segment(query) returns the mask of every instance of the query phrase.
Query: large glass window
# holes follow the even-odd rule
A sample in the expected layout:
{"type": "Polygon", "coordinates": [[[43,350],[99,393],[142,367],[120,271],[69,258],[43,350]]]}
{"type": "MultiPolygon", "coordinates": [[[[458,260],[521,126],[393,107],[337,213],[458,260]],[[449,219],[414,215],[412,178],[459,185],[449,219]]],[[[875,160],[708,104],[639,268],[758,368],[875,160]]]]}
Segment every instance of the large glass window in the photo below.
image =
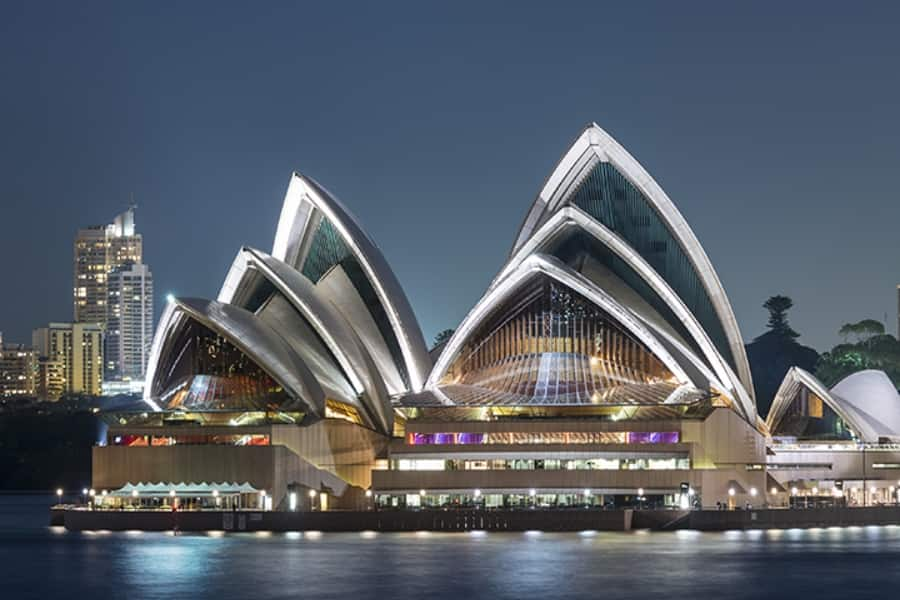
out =
{"type": "Polygon", "coordinates": [[[821,398],[804,386],[800,385],[795,395],[779,421],[773,426],[772,437],[791,438],[802,440],[853,440],[853,434],[841,417],[821,398]]]}
{"type": "Polygon", "coordinates": [[[275,381],[248,356],[226,339],[198,322],[191,319],[181,331],[169,356],[174,357],[173,364],[162,366],[168,376],[160,396],[167,410],[226,410],[230,411],[251,410],[277,410],[289,398],[283,388],[275,381]]]}
{"type": "Polygon", "coordinates": [[[622,327],[602,309],[584,297],[547,276],[539,275],[528,282],[509,298],[471,334],[441,381],[443,391],[459,404],[554,405],[634,405],[663,403],[679,385],[670,371],[645,345],[622,327]]]}
{"type": "Polygon", "coordinates": [[[650,202],[635,186],[610,163],[602,162],[596,165],[572,196],[571,203],[579,207],[627,241],[669,284],[702,325],[721,354],[736,371],[735,362],[724,329],[706,289],[686,253],[650,202]]]}

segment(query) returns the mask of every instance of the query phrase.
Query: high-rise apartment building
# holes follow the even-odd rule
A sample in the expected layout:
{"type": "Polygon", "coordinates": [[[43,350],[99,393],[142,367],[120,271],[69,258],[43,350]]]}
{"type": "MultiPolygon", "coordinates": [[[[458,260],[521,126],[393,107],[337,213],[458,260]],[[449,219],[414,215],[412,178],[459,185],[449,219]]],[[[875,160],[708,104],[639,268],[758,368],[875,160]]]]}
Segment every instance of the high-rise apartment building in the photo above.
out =
{"type": "Polygon", "coordinates": [[[112,224],[91,227],[79,230],[74,245],[74,321],[82,323],[96,323],[104,327],[107,321],[108,277],[113,270],[128,264],[140,264],[142,260],[142,236],[135,232],[134,217],[134,209],[130,208],[115,218],[112,224]]]}
{"type": "Polygon", "coordinates": [[[25,396],[35,396],[36,390],[37,359],[35,353],[29,348],[20,344],[5,344],[0,333],[0,397],[25,396]]]}
{"type": "Polygon", "coordinates": [[[105,355],[106,371],[103,379],[109,381],[143,381],[153,335],[153,287],[152,274],[148,266],[143,264],[129,264],[113,269],[108,275],[107,318],[105,336],[105,355]]]}
{"type": "MultiPolygon", "coordinates": [[[[48,376],[57,377],[60,370],[63,374],[63,393],[100,395],[102,391],[103,357],[103,337],[101,325],[96,323],[54,323],[34,330],[32,338],[33,349],[41,358],[41,362],[45,364],[48,376]],[[58,363],[58,367],[47,363],[58,363]]],[[[39,385],[48,386],[48,382],[39,382],[39,385]]]]}
{"type": "Polygon", "coordinates": [[[153,299],[152,276],[150,269],[142,263],[142,236],[135,231],[134,211],[133,207],[114,218],[113,223],[79,230],[74,247],[74,322],[99,324],[104,334],[104,347],[105,361],[102,376],[104,381],[140,383],[144,376],[153,334],[153,299]]]}

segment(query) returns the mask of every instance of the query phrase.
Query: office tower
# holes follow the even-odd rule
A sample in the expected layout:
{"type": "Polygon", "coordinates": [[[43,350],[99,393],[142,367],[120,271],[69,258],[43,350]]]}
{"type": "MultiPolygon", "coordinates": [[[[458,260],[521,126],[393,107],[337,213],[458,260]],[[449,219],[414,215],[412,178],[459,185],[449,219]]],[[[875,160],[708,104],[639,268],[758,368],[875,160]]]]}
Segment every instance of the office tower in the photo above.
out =
{"type": "Polygon", "coordinates": [[[0,397],[25,396],[34,396],[36,392],[35,388],[37,368],[36,355],[31,349],[24,345],[4,343],[0,333],[0,397]]]}
{"type": "Polygon", "coordinates": [[[94,323],[53,323],[33,331],[32,345],[35,352],[40,356],[46,371],[54,372],[61,369],[64,379],[62,388],[64,393],[100,395],[102,391],[103,354],[101,325],[94,323]],[[58,363],[60,367],[54,367],[46,363],[58,363]]]}
{"type": "Polygon", "coordinates": [[[104,381],[110,382],[108,393],[140,391],[142,384],[153,333],[153,320],[152,275],[149,268],[142,263],[142,236],[135,231],[134,206],[113,219],[113,223],[79,230],[74,247],[74,322],[99,324],[104,334],[104,353],[106,361],[101,375],[104,381]]]}
{"type": "Polygon", "coordinates": [[[110,272],[119,267],[133,263],[140,264],[142,260],[142,236],[135,232],[133,207],[117,216],[112,224],[89,227],[78,231],[74,246],[74,321],[82,323],[95,323],[105,326],[107,319],[108,279],[110,272]]]}
{"type": "Polygon", "coordinates": [[[143,381],[153,335],[153,289],[152,274],[148,266],[143,264],[128,264],[114,269],[108,275],[107,319],[104,346],[106,369],[104,381],[143,381]]]}

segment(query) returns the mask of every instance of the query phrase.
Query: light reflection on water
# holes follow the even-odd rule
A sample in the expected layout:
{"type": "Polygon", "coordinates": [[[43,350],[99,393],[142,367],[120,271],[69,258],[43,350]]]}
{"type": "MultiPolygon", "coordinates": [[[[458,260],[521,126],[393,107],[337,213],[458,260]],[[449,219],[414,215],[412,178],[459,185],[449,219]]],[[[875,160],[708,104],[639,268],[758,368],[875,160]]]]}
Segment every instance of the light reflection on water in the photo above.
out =
{"type": "Polygon", "coordinates": [[[747,598],[870,598],[891,593],[900,585],[900,527],[868,527],[756,531],[645,533],[622,534],[594,531],[566,533],[346,533],[223,534],[217,531],[192,534],[101,532],[70,533],[46,526],[46,507],[40,503],[8,502],[0,496],[0,563],[3,567],[3,598],[86,596],[105,597],[228,599],[233,598],[426,598],[433,600],[468,598],[630,598],[652,593],[672,597],[747,598]]]}

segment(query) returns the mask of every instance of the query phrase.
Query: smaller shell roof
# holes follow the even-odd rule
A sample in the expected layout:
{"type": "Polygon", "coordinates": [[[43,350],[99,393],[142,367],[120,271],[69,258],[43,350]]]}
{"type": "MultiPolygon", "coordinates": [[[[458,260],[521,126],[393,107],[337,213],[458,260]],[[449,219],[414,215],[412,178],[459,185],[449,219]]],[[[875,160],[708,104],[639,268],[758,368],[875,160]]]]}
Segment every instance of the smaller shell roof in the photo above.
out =
{"type": "Polygon", "coordinates": [[[882,439],[900,439],[900,395],[891,380],[882,370],[864,370],[847,376],[829,390],[813,375],[797,367],[793,367],[788,372],[775,397],[766,423],[770,431],[774,431],[794,397],[798,386],[806,387],[826,403],[838,414],[863,442],[876,443],[882,439]]]}
{"type": "Polygon", "coordinates": [[[864,370],[848,376],[831,388],[830,393],[838,401],[843,403],[848,413],[855,414],[860,421],[867,423],[873,438],[883,437],[900,438],[900,395],[891,380],[882,370],[864,370]]]}

